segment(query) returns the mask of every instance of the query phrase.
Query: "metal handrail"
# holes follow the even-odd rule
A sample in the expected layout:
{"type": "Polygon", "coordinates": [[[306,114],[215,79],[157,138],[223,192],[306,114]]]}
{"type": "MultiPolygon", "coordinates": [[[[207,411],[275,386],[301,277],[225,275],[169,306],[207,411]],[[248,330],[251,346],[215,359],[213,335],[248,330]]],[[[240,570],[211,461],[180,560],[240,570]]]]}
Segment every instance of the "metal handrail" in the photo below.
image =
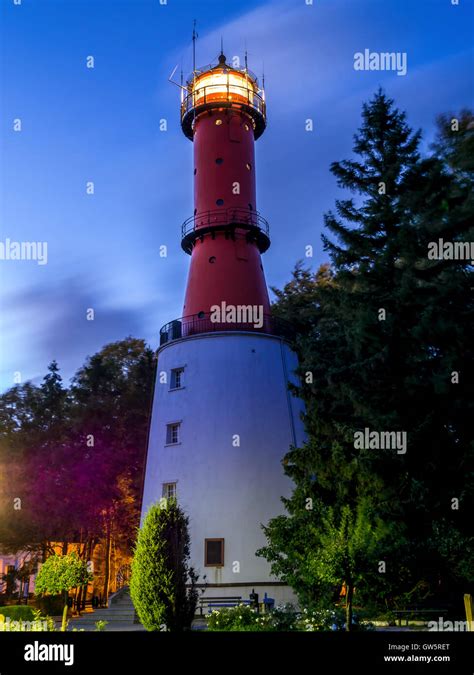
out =
{"type": "Polygon", "coordinates": [[[230,104],[245,105],[265,117],[266,113],[266,108],[264,99],[258,92],[251,88],[238,85],[233,83],[223,91],[223,85],[219,84],[199,86],[195,89],[186,95],[181,105],[181,119],[183,119],[187,113],[200,106],[216,102],[225,102],[230,104]]]}
{"type": "Polygon", "coordinates": [[[259,230],[269,237],[269,225],[267,220],[256,211],[252,211],[242,208],[228,208],[222,209],[210,210],[198,213],[185,220],[182,226],[182,237],[185,237],[194,231],[198,231],[200,227],[235,225],[240,225],[246,229],[255,228],[259,230]]]}
{"type": "Polygon", "coordinates": [[[130,580],[131,574],[131,563],[121,565],[116,575],[116,580],[117,590],[118,590],[128,585],[130,580]]]}
{"type": "Polygon", "coordinates": [[[267,314],[263,315],[263,326],[256,327],[254,323],[248,321],[244,322],[239,322],[227,323],[223,321],[215,322],[211,320],[210,313],[203,313],[181,317],[164,325],[160,330],[160,346],[172,341],[186,337],[199,334],[227,331],[245,331],[269,334],[285,338],[286,340],[291,341],[294,336],[294,329],[290,323],[280,318],[267,314]]]}

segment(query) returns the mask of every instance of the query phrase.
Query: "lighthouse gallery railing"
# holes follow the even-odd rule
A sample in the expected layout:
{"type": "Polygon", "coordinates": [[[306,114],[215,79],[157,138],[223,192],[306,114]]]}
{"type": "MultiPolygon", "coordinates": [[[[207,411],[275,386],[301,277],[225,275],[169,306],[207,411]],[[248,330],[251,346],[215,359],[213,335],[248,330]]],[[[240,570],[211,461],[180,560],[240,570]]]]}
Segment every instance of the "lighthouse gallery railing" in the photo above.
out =
{"type": "Polygon", "coordinates": [[[182,247],[187,253],[191,253],[195,241],[198,237],[202,237],[206,234],[222,230],[231,232],[239,228],[248,232],[250,236],[254,236],[261,253],[267,250],[270,244],[268,221],[256,211],[237,207],[204,211],[197,213],[186,220],[181,227],[182,247]]]}
{"type": "Polygon", "coordinates": [[[252,211],[245,209],[236,207],[234,208],[220,209],[210,210],[198,213],[188,218],[182,225],[182,236],[183,238],[193,231],[209,225],[240,225],[245,228],[256,228],[269,237],[269,225],[265,218],[256,211],[252,211]]]}
{"type": "Polygon", "coordinates": [[[209,314],[204,313],[182,317],[168,323],[161,328],[160,333],[160,346],[174,340],[199,334],[227,331],[245,331],[269,334],[279,336],[291,341],[294,335],[293,329],[290,323],[278,317],[267,315],[263,316],[263,325],[257,328],[254,323],[248,322],[239,322],[225,323],[221,321],[217,322],[212,321],[209,314]]]}

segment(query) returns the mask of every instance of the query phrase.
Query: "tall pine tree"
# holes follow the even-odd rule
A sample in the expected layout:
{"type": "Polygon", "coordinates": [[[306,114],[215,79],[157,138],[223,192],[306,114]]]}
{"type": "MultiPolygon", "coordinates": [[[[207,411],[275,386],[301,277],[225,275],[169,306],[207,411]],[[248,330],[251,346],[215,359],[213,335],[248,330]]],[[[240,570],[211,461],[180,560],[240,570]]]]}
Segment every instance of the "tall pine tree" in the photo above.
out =
{"type": "Polygon", "coordinates": [[[456,131],[442,117],[435,155],[421,159],[419,151],[420,132],[413,132],[392,101],[380,91],[363,107],[362,124],[354,143],[355,158],[331,164],[339,185],[353,194],[336,202],[336,214],[329,212],[325,219],[328,234],[322,237],[332,262],[330,282],[323,285],[317,277],[312,284],[300,269],[278,298],[276,309],[285,318],[292,318],[291,303],[296,299],[299,315],[305,317],[306,329],[296,343],[301,362],[302,394],[307,406],[308,443],[302,448],[292,449],[284,461],[286,472],[297,484],[292,498],[284,502],[290,514],[271,521],[267,528],[268,546],[260,552],[272,562],[275,571],[294,584],[302,599],[319,595],[320,588],[306,568],[314,553],[304,541],[304,530],[311,533],[311,548],[325,545],[328,508],[335,523],[342,525],[345,509],[357,514],[361,504],[369,504],[368,532],[378,523],[384,523],[386,536],[378,537],[375,550],[382,565],[367,567],[359,582],[355,598],[363,599],[365,590],[385,602],[414,591],[442,594],[443,586],[457,592],[469,581],[466,560],[472,547],[469,513],[472,508],[472,458],[468,422],[473,411],[469,388],[472,359],[472,301],[469,292],[472,282],[470,261],[429,259],[428,252],[433,239],[468,241],[472,236],[472,166],[468,149],[472,144],[472,115],[464,111],[456,131]],[[407,432],[407,452],[354,447],[354,433],[364,430],[407,432]],[[309,497],[317,507],[305,512],[309,497]]]}

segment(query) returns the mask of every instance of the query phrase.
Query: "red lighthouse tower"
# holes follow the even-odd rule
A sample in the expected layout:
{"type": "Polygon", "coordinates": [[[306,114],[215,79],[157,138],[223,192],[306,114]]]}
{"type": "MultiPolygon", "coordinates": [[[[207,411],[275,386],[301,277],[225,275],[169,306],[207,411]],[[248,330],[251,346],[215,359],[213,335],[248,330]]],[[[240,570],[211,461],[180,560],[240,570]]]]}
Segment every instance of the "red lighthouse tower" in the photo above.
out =
{"type": "Polygon", "coordinates": [[[182,129],[185,135],[194,142],[194,214],[182,226],[182,248],[192,256],[183,311],[183,335],[203,330],[203,324],[208,324],[211,307],[223,304],[234,306],[260,306],[265,317],[263,330],[269,322],[269,299],[260,255],[270,246],[268,222],[257,212],[254,143],[264,131],[266,124],[264,93],[258,86],[257,78],[246,69],[236,69],[226,64],[226,58],[222,52],[217,65],[194,73],[188,84],[181,108],[182,129]]]}
{"type": "Polygon", "coordinates": [[[216,65],[195,71],[182,90],[181,121],[184,134],[194,143],[194,213],[182,226],[182,247],[191,257],[183,316],[161,327],[153,408],[149,439],[142,511],[143,518],[149,506],[163,499],[176,498],[189,518],[192,563],[209,598],[266,596],[285,603],[294,599],[290,588],[272,576],[269,564],[255,554],[266,542],[261,525],[282,512],[281,497],[291,495],[291,483],[281,470],[281,459],[291,445],[300,446],[304,441],[301,401],[291,394],[287,383],[297,384],[297,357],[291,347],[291,327],[271,317],[261,255],[270,245],[268,224],[257,210],[254,144],[266,127],[265,95],[250,71],[229,66],[222,52],[216,65]]]}

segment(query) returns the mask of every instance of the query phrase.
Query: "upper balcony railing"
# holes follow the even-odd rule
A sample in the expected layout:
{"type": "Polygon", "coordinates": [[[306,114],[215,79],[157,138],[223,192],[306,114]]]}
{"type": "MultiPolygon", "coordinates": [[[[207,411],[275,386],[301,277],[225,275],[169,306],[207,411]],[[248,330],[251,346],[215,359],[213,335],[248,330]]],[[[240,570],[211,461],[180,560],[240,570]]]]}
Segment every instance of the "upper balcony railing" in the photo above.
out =
{"type": "Polygon", "coordinates": [[[186,316],[167,323],[160,331],[160,346],[175,340],[200,334],[234,331],[241,331],[262,333],[282,337],[291,342],[294,336],[294,331],[290,323],[282,319],[267,314],[258,317],[258,321],[252,320],[251,311],[251,305],[248,309],[249,315],[239,317],[243,320],[227,322],[222,318],[218,321],[213,321],[210,314],[202,312],[196,315],[186,316]]]}
{"type": "Polygon", "coordinates": [[[265,251],[270,247],[269,224],[257,211],[241,208],[228,208],[205,211],[195,214],[186,220],[182,225],[182,247],[185,252],[191,253],[196,239],[211,232],[220,230],[231,231],[238,229],[246,230],[250,237],[254,238],[261,253],[265,251]]]}
{"type": "Polygon", "coordinates": [[[211,108],[232,108],[246,111],[253,120],[255,138],[259,137],[264,131],[266,124],[266,107],[264,98],[252,86],[242,86],[231,82],[226,85],[218,84],[210,84],[199,86],[199,80],[195,86],[184,98],[181,104],[181,121],[183,130],[186,136],[192,140],[193,136],[193,123],[196,115],[211,108]]]}

